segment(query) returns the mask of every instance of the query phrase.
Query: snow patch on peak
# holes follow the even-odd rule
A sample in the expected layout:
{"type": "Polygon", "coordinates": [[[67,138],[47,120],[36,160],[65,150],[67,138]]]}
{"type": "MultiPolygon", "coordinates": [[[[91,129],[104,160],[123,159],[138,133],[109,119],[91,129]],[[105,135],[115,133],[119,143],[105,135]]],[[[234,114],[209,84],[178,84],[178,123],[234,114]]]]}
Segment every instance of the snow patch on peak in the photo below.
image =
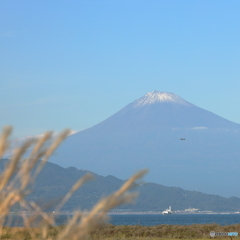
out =
{"type": "Polygon", "coordinates": [[[179,104],[187,106],[193,105],[183,99],[177,95],[173,93],[163,92],[153,91],[146,94],[142,97],[134,102],[134,107],[140,107],[146,105],[157,103],[172,103],[179,104]]]}

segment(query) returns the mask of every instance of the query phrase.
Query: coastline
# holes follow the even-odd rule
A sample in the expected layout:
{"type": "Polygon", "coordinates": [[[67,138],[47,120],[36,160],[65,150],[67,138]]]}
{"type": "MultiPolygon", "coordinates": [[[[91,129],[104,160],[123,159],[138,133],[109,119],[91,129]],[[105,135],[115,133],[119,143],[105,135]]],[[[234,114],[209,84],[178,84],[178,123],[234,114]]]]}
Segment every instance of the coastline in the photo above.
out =
{"type": "MultiPolygon", "coordinates": [[[[163,211],[110,211],[106,214],[111,215],[163,215],[162,212],[163,211]]],[[[170,214],[165,214],[168,215],[198,215],[203,214],[201,215],[208,214],[216,214],[220,215],[221,214],[240,215],[240,212],[221,212],[203,211],[194,212],[178,211],[174,211],[170,214]]],[[[35,212],[24,211],[21,211],[17,212],[10,212],[10,215],[14,215],[18,216],[25,215],[33,215],[37,213],[35,212]]],[[[72,215],[75,213],[73,212],[61,211],[63,212],[49,212],[49,214],[56,215],[72,215]]],[[[87,211],[86,212],[87,214],[87,211]]]]}

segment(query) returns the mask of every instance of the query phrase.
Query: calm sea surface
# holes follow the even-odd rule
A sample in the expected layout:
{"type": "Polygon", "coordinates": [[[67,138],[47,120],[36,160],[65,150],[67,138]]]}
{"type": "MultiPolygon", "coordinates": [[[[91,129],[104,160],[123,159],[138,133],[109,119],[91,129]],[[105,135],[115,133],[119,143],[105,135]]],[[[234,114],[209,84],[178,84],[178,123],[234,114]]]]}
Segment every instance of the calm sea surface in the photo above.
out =
{"type": "MultiPolygon", "coordinates": [[[[221,225],[225,225],[240,224],[240,214],[174,214],[170,215],[154,214],[110,214],[110,223],[114,225],[142,225],[149,226],[165,224],[172,225],[183,225],[200,224],[204,224],[215,223],[221,225]]],[[[22,219],[16,216],[12,216],[10,220],[6,222],[6,225],[17,226],[22,226],[22,219]]],[[[56,221],[58,225],[62,225],[66,224],[71,215],[60,215],[56,217],[56,221]]]]}
{"type": "Polygon", "coordinates": [[[183,225],[200,224],[215,223],[221,225],[229,225],[236,224],[240,223],[240,214],[174,214],[170,215],[154,214],[129,214],[127,215],[109,215],[111,216],[111,220],[110,222],[115,225],[144,225],[148,226],[164,224],[175,225],[183,225]]]}
{"type": "MultiPolygon", "coordinates": [[[[114,225],[141,225],[150,226],[163,224],[176,225],[183,225],[200,224],[215,223],[221,225],[225,225],[240,224],[240,214],[173,214],[169,215],[155,214],[112,214],[108,216],[110,216],[110,223],[114,225]]],[[[66,216],[62,215],[58,217],[57,222],[59,224],[65,224],[67,220],[66,216]]]]}

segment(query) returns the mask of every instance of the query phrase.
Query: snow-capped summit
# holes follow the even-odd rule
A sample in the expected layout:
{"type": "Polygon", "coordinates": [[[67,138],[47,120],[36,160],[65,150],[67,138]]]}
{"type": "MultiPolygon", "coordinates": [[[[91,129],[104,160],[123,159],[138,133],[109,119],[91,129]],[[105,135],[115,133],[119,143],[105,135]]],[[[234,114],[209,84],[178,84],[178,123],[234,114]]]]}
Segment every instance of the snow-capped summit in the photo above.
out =
{"type": "Polygon", "coordinates": [[[149,92],[139,99],[135,101],[134,102],[134,107],[138,107],[151,104],[158,103],[158,102],[163,103],[163,102],[168,103],[172,103],[184,105],[193,105],[183,99],[177,95],[173,93],[166,92],[152,91],[153,92],[149,92]]]}

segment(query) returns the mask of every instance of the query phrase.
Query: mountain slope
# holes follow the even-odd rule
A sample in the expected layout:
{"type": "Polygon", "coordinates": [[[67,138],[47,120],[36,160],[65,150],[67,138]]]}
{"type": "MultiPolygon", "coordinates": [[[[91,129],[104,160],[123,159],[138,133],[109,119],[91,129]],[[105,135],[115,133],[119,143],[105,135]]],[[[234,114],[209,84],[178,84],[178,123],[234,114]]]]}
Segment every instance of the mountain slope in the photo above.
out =
{"type": "MultiPolygon", "coordinates": [[[[240,198],[233,197],[229,198],[225,198],[217,195],[210,195],[195,191],[187,191],[183,189],[175,187],[167,187],[159,184],[151,183],[145,183],[140,185],[136,183],[134,189],[140,193],[134,204],[117,207],[123,209],[129,209],[137,211],[161,211],[166,209],[170,204],[173,210],[183,210],[190,207],[197,208],[201,210],[218,211],[240,211],[240,198]]],[[[34,184],[30,189],[30,194],[25,198],[28,200],[34,201],[41,205],[43,209],[50,210],[54,210],[56,206],[72,187],[77,180],[89,172],[87,171],[80,170],[74,167],[64,168],[52,163],[47,162],[42,171],[41,171],[34,184]]],[[[100,199],[112,193],[118,189],[123,185],[124,181],[115,177],[110,175],[105,177],[92,173],[94,179],[86,183],[78,190],[75,193],[65,205],[62,210],[65,211],[73,211],[77,209],[87,210],[92,208],[100,199]]],[[[8,160],[6,159],[0,161],[0,171],[2,171],[8,160]]]]}
{"type": "MultiPolygon", "coordinates": [[[[167,187],[159,184],[151,183],[146,183],[144,184],[135,184],[135,190],[139,192],[139,196],[134,204],[132,204],[118,207],[122,209],[131,209],[137,211],[151,211],[149,210],[161,211],[166,209],[170,204],[174,210],[184,210],[190,206],[201,210],[218,211],[240,211],[240,198],[226,198],[215,195],[204,194],[196,191],[187,191],[183,189],[175,187],[167,187]]],[[[44,208],[47,207],[47,210],[54,210],[56,206],[67,193],[78,179],[88,173],[87,171],[80,170],[74,167],[64,168],[61,167],[56,164],[47,163],[40,173],[33,186],[30,193],[26,198],[36,202],[44,208]]],[[[120,188],[125,181],[110,175],[105,177],[93,173],[94,179],[86,183],[78,190],[75,193],[65,205],[62,210],[69,211],[73,211],[77,209],[91,209],[101,198],[110,194],[120,188]]],[[[2,160],[0,166],[1,171],[8,160],[2,160]]]]}
{"type": "Polygon", "coordinates": [[[238,185],[240,178],[238,173],[240,169],[240,153],[239,149],[240,143],[240,125],[227,120],[186,101],[175,94],[155,91],[146,94],[141,98],[128,105],[121,110],[104,121],[90,128],[69,137],[58,150],[52,161],[65,167],[72,166],[82,169],[88,169],[102,175],[112,174],[120,178],[125,179],[138,169],[149,168],[150,172],[146,180],[170,186],[178,186],[187,189],[228,196],[240,196],[238,185]],[[180,138],[186,138],[182,142],[180,138]]]}

